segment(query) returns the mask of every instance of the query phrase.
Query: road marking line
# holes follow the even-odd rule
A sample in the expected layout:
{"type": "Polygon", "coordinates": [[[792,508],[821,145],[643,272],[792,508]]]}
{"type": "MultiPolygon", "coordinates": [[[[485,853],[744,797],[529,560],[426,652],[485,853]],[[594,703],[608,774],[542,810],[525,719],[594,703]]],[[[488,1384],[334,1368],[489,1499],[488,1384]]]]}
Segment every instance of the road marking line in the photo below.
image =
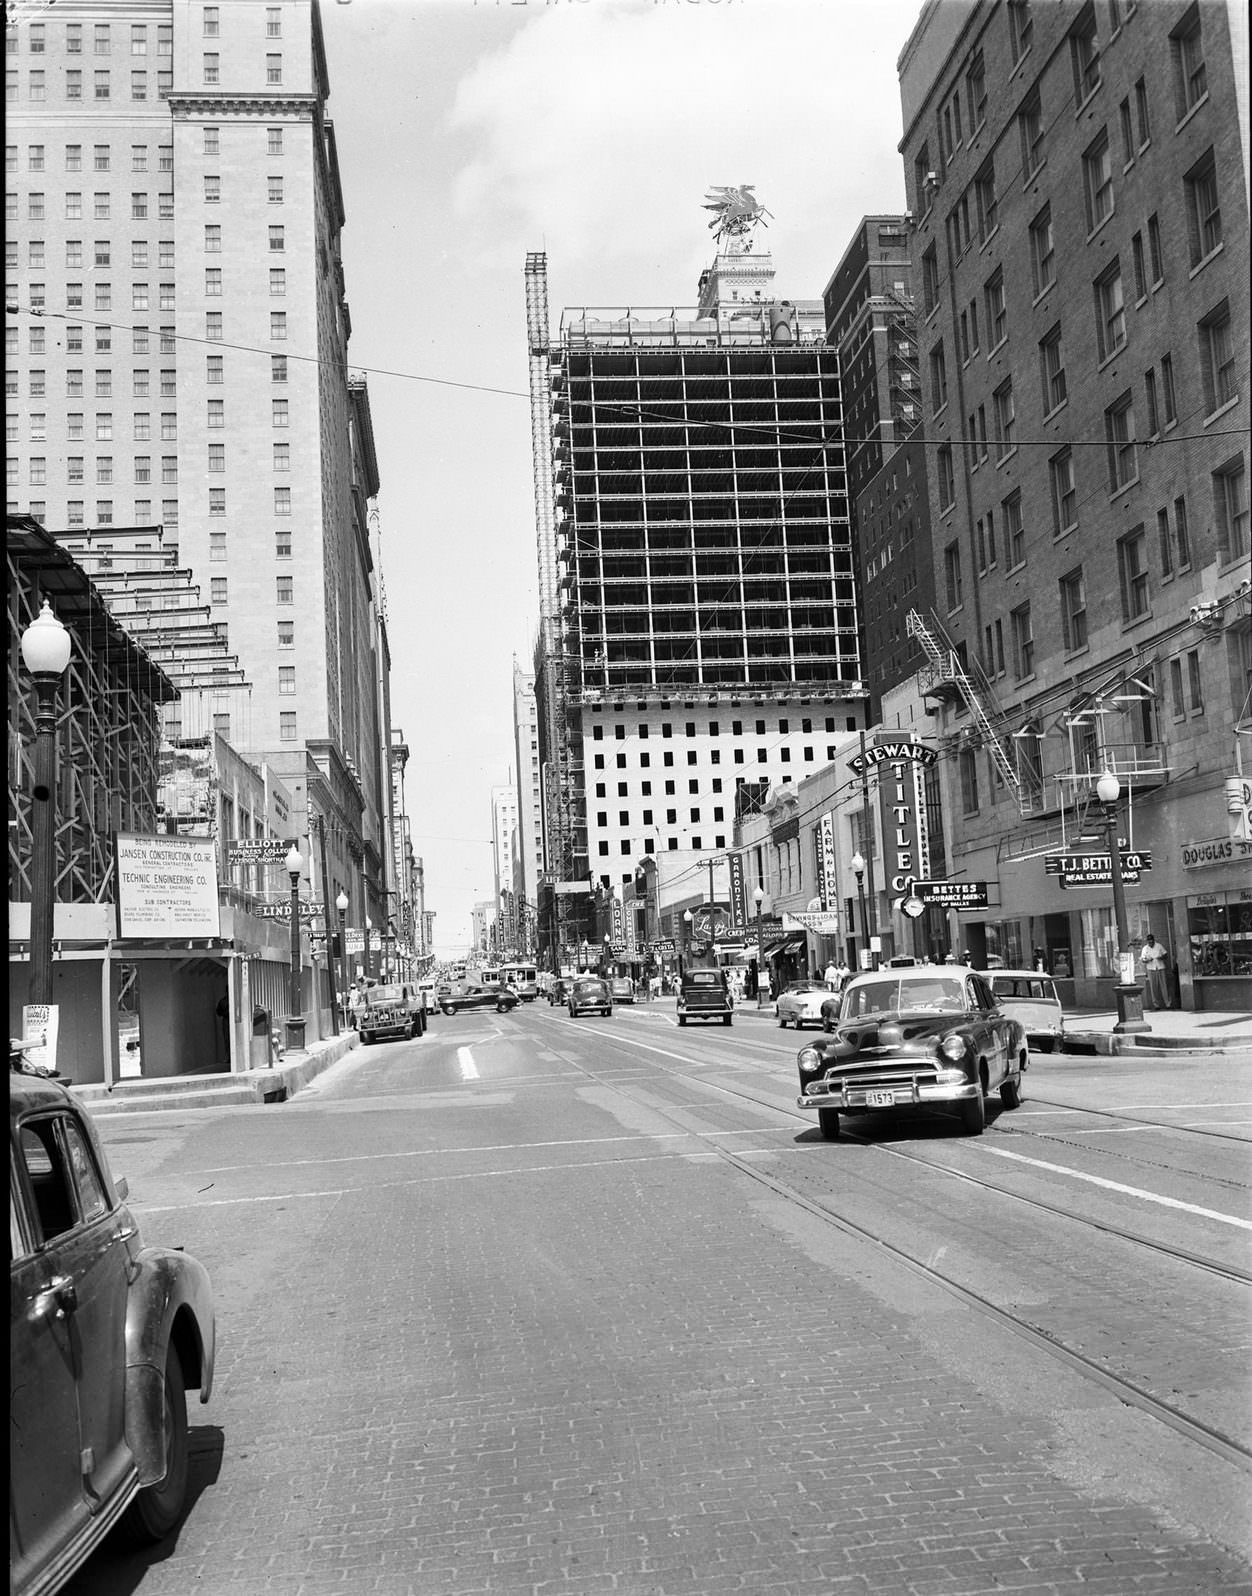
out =
{"type": "Polygon", "coordinates": [[[463,1080],[475,1080],[479,1078],[479,1072],[473,1058],[470,1048],[464,1046],[457,1049],[457,1058],[463,1080]]]}
{"type": "Polygon", "coordinates": [[[1149,1202],[1172,1208],[1252,1232],[1252,1222],[1203,1207],[1078,1171],[1068,1167],[1028,1157],[980,1142],[978,1151],[1072,1178],[1149,1202]]]}

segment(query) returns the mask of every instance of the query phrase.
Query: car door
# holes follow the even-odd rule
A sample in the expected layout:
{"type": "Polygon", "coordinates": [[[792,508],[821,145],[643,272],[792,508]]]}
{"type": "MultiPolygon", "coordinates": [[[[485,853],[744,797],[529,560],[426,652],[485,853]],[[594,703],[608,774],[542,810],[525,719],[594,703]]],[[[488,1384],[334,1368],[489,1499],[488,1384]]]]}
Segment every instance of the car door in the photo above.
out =
{"type": "Polygon", "coordinates": [[[987,983],[976,974],[966,977],[966,1002],[972,1023],[978,1035],[980,1049],[989,1060],[989,1086],[995,1086],[1007,1076],[1009,1059],[1009,1038],[1012,1027],[1007,1015],[1001,1008],[995,995],[987,983]]]}

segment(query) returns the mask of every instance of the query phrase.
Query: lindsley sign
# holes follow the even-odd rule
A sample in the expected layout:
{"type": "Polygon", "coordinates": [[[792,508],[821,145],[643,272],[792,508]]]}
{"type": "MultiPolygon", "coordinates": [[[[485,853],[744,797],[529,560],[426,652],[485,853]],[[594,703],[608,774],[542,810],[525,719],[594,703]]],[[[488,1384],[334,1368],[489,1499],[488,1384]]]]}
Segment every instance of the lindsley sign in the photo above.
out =
{"type": "Polygon", "coordinates": [[[931,881],[914,880],[912,884],[911,895],[922,903],[933,903],[957,909],[970,908],[985,908],[989,906],[987,883],[982,881],[935,880],[931,881]]]}
{"type": "MultiPolygon", "coordinates": [[[[1091,854],[1061,853],[1047,855],[1045,859],[1045,873],[1061,876],[1061,888],[1106,885],[1112,882],[1111,855],[1106,851],[1091,854]]],[[[1151,851],[1121,848],[1119,852],[1122,880],[1128,883],[1138,882],[1142,872],[1152,869],[1151,851]]]]}

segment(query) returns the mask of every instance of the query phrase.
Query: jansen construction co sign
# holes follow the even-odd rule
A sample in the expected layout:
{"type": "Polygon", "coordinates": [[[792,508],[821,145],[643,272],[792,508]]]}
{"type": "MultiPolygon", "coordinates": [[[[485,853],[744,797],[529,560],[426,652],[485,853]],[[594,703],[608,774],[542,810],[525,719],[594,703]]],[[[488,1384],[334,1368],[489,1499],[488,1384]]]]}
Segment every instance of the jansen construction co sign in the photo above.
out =
{"type": "Polygon", "coordinates": [[[220,935],[220,921],[216,845],[212,839],[187,836],[118,834],[115,839],[117,935],[119,939],[217,939],[220,935]]]}

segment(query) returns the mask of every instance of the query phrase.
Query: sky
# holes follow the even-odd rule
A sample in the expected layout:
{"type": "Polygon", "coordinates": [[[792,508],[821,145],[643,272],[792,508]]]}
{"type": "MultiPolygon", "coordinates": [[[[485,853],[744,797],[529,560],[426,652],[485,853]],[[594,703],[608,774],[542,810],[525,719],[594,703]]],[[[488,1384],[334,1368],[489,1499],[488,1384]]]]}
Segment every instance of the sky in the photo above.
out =
{"type": "Polygon", "coordinates": [[[759,238],[773,252],[779,297],[818,300],[862,216],[905,208],[897,59],[922,8],[915,0],[321,0],[333,120],[347,221],[341,242],[352,325],[349,367],[367,372],[381,487],[377,501],[390,648],[392,721],[411,749],[404,787],[414,849],[424,862],[427,907],[435,911],[435,949],[444,956],[469,946],[472,904],[493,896],[490,789],[513,781],[512,660],[530,669],[539,614],[523,272],[527,252],[546,250],[551,328],[567,306],[690,306],[714,249],[703,202],[712,186],[750,184],[771,218],[759,238]]]}

